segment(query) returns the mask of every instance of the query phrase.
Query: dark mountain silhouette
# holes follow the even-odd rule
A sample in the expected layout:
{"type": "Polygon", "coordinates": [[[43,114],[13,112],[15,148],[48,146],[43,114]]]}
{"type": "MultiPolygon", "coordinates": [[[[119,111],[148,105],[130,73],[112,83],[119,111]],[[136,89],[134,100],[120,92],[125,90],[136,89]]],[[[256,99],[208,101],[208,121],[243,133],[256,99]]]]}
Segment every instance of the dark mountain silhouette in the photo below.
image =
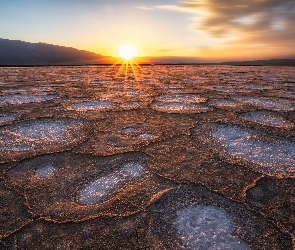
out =
{"type": "Polygon", "coordinates": [[[223,65],[227,65],[244,66],[295,66],[295,60],[294,56],[290,56],[290,57],[283,59],[275,59],[263,60],[245,61],[241,61],[225,62],[220,63],[223,65]]]}
{"type": "Polygon", "coordinates": [[[113,63],[117,59],[110,57],[106,57],[95,53],[68,47],[61,46],[43,43],[31,43],[22,41],[3,39],[0,38],[0,65],[13,65],[17,66],[26,65],[74,65],[97,64],[106,64],[113,63]]]}

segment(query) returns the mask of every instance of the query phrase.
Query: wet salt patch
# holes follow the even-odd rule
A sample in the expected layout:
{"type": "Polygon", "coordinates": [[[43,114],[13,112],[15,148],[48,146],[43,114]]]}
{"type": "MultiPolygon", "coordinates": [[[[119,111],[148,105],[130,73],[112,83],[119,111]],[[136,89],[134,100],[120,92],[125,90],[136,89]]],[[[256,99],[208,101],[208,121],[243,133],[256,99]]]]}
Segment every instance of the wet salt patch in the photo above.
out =
{"type": "Polygon", "coordinates": [[[287,143],[284,141],[280,141],[276,143],[269,143],[255,138],[255,135],[253,131],[249,129],[241,127],[228,125],[217,125],[216,130],[212,132],[212,136],[221,143],[227,153],[236,158],[244,161],[247,163],[255,164],[254,169],[265,174],[288,177],[295,176],[295,144],[287,143]]]}
{"type": "Polygon", "coordinates": [[[79,111],[97,110],[107,110],[111,109],[114,105],[115,104],[107,100],[97,100],[95,101],[87,101],[79,103],[74,104],[70,106],[70,109],[73,109],[79,111]]]}
{"type": "Polygon", "coordinates": [[[8,95],[2,96],[0,98],[0,106],[10,105],[27,104],[25,103],[41,102],[55,99],[59,96],[55,95],[40,95],[22,94],[16,94],[12,95],[8,95]]]}
{"type": "Polygon", "coordinates": [[[168,103],[162,102],[154,102],[151,104],[151,108],[161,112],[172,113],[198,113],[211,111],[212,109],[202,104],[181,103],[179,102],[166,102],[168,103]]]}
{"type": "Polygon", "coordinates": [[[191,206],[183,209],[177,212],[176,226],[179,234],[186,249],[218,249],[245,250],[251,249],[246,243],[239,239],[231,235],[233,230],[230,216],[222,209],[218,207],[212,206],[199,205],[195,206],[191,206]]]}
{"type": "Polygon", "coordinates": [[[276,99],[272,98],[274,99],[264,97],[244,96],[238,96],[233,98],[236,100],[242,103],[254,105],[254,106],[271,110],[276,111],[294,111],[295,109],[295,104],[287,100],[276,99]]]}
{"type": "Polygon", "coordinates": [[[277,115],[274,115],[264,111],[254,111],[252,112],[244,113],[240,115],[240,119],[241,118],[247,121],[251,121],[255,122],[259,124],[271,126],[280,128],[293,129],[295,126],[295,124],[286,120],[281,117],[277,115]]]}
{"type": "Polygon", "coordinates": [[[40,167],[41,168],[36,169],[35,174],[36,177],[42,178],[46,178],[51,176],[55,174],[57,171],[56,167],[51,163],[49,163],[44,166],[40,167]]]}
{"type": "Polygon", "coordinates": [[[130,162],[125,164],[122,168],[116,171],[109,175],[101,177],[88,184],[80,190],[77,198],[78,202],[84,205],[90,205],[97,204],[102,202],[124,186],[136,181],[142,180],[145,176],[145,172],[144,167],[140,164],[136,162],[130,162]]]}
{"type": "Polygon", "coordinates": [[[0,126],[3,125],[10,123],[16,120],[19,116],[17,113],[9,113],[5,115],[1,115],[0,118],[0,126]]]}
{"type": "Polygon", "coordinates": [[[169,95],[162,95],[155,98],[156,101],[161,102],[169,102],[176,103],[176,102],[183,103],[181,102],[188,103],[195,103],[206,102],[207,100],[208,99],[197,95],[191,94],[171,94],[169,95]]]}
{"type": "Polygon", "coordinates": [[[234,108],[238,106],[239,105],[236,101],[228,99],[212,99],[208,101],[208,105],[211,106],[219,108],[234,108]]]}

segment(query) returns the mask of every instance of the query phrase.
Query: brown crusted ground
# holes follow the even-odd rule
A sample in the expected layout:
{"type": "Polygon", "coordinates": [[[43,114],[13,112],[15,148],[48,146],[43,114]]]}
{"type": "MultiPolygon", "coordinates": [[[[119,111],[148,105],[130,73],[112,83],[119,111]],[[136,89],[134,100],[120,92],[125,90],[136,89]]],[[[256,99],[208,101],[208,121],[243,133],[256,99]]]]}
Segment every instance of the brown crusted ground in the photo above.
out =
{"type": "Polygon", "coordinates": [[[294,201],[295,184],[294,180],[295,114],[295,68],[204,66],[147,66],[134,77],[130,71],[128,78],[116,74],[117,68],[89,67],[0,68],[0,249],[181,249],[187,245],[178,231],[176,220],[180,209],[194,207],[214,207],[222,210],[230,217],[233,228],[232,237],[245,243],[251,249],[292,249],[292,240],[295,236],[294,201]],[[284,143],[292,149],[286,157],[290,165],[267,168],[259,162],[252,162],[240,156],[239,152],[234,155],[228,152],[226,147],[211,134],[221,126],[227,126],[249,130],[251,138],[269,145],[284,143]],[[93,204],[80,204],[79,191],[96,181],[105,184],[101,192],[107,192],[103,199],[93,204]],[[132,179],[133,173],[121,173],[125,163],[135,163],[143,167],[143,178],[132,179]],[[282,120],[281,125],[272,126],[271,121],[257,121],[247,118],[251,113],[260,112],[282,120]],[[105,99],[112,104],[108,107],[100,106],[77,110],[74,104],[105,99]],[[51,96],[50,100],[9,102],[9,98],[23,100],[26,95],[51,96]],[[183,98],[180,105],[174,98],[178,94],[191,94],[199,97],[199,103],[183,98]],[[126,180],[110,189],[106,181],[119,176],[126,180]],[[34,137],[30,137],[24,128],[34,127],[34,137]],[[57,135],[48,131],[47,123],[52,123],[57,135]],[[60,127],[55,121],[65,122],[66,127],[60,127]],[[36,173],[49,166],[49,172],[36,173]]]}

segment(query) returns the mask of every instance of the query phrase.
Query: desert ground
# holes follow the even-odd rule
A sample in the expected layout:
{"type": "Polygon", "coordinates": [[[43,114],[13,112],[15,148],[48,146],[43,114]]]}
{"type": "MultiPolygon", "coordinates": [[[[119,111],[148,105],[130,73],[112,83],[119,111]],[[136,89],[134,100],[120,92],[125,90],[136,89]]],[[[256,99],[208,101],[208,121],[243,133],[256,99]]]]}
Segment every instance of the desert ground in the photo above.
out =
{"type": "Polygon", "coordinates": [[[250,249],[293,249],[295,243],[295,67],[276,67],[177,65],[155,65],[138,67],[134,65],[126,70],[119,66],[25,67],[0,67],[0,249],[169,249],[233,249],[237,250],[250,249]]]}

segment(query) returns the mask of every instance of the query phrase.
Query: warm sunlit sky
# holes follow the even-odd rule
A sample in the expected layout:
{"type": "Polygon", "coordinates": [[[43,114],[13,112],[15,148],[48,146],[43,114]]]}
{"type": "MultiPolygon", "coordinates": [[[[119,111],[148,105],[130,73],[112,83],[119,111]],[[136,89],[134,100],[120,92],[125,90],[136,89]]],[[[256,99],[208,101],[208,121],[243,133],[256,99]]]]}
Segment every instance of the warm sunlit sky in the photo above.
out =
{"type": "Polygon", "coordinates": [[[73,47],[98,53],[107,56],[117,56],[118,46],[127,45],[134,46],[138,51],[139,56],[157,57],[170,56],[193,57],[204,60],[239,60],[269,58],[295,54],[295,0],[289,0],[142,0],[0,0],[0,38],[33,42],[42,42],[73,47]]]}

